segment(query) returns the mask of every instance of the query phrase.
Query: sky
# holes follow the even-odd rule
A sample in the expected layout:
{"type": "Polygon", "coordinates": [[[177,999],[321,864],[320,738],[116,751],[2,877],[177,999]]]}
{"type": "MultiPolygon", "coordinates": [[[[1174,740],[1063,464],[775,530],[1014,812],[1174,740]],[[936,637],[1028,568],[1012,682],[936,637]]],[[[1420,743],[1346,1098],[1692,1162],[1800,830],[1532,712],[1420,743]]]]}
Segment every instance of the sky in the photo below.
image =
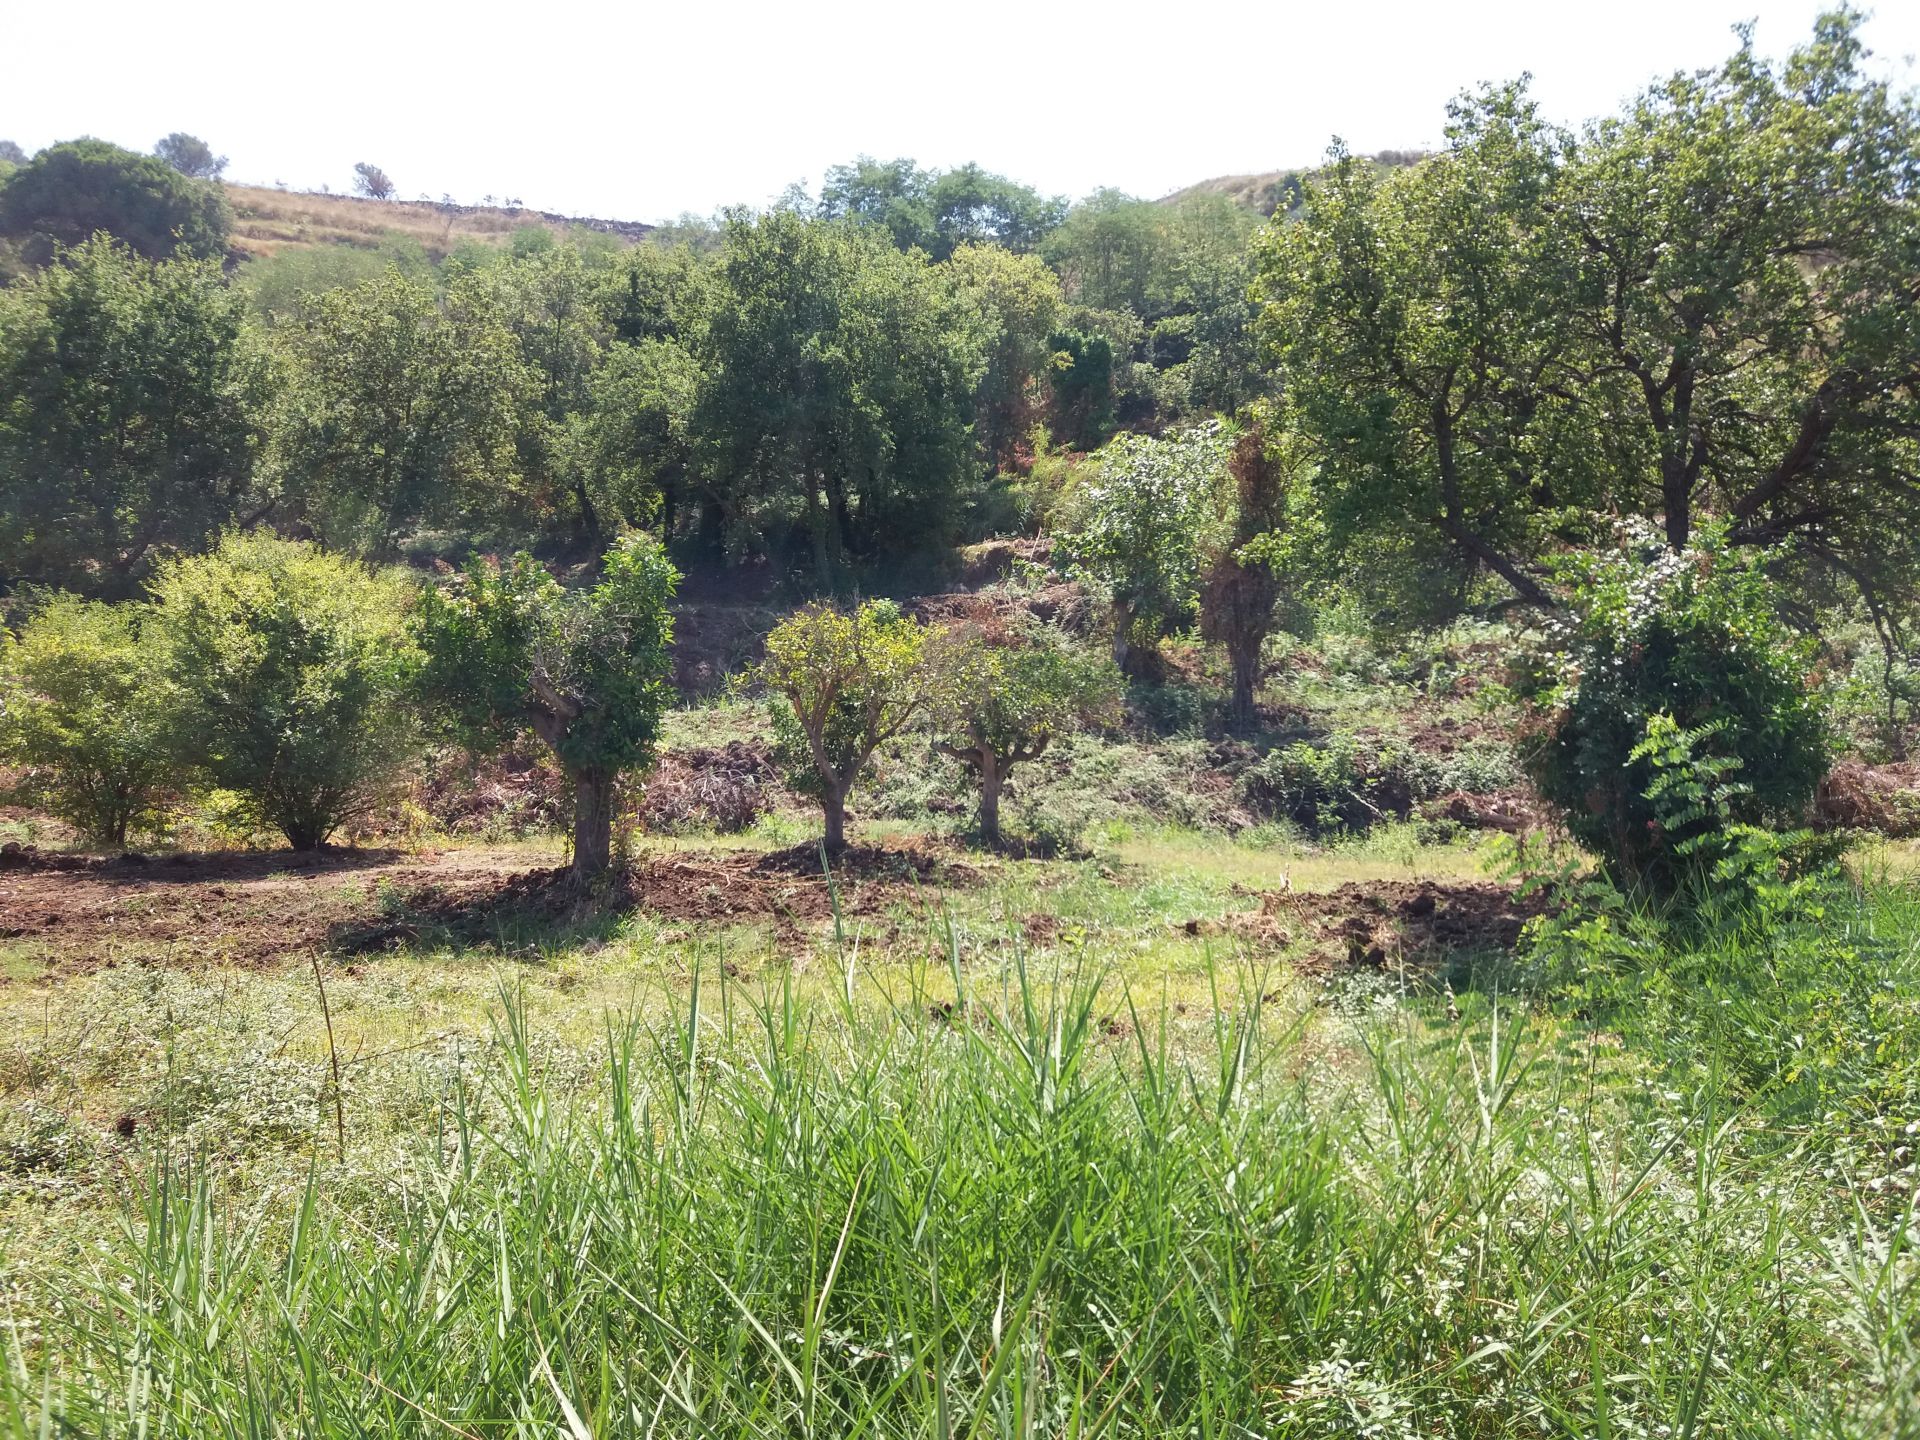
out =
{"type": "MultiPolygon", "coordinates": [[[[18,4],[0,23],[0,135],[31,149],[86,133],[144,151],[174,129],[197,133],[230,158],[229,180],[347,190],[356,160],[383,166],[405,197],[508,198],[558,213],[645,220],[767,202],[795,180],[816,188],[826,167],[864,153],[943,167],[972,162],[1070,198],[1109,185],[1150,198],[1216,175],[1263,172],[1314,162],[1337,134],[1356,152],[1431,147],[1441,139],[1447,99],[1468,87],[1529,73],[1547,115],[1569,123],[1608,111],[1660,74],[1712,65],[1734,48],[1733,24],[1754,19],[1759,50],[1777,57],[1805,38],[1824,3],[1771,0],[1349,0],[1335,4],[1041,0],[969,0],[962,6],[890,3],[656,3],[551,5],[344,0],[322,5],[193,0],[185,6],[102,0],[84,7],[18,4]]],[[[1906,88],[1920,83],[1920,4],[1882,0],[1864,32],[1879,71],[1906,88]]]]}

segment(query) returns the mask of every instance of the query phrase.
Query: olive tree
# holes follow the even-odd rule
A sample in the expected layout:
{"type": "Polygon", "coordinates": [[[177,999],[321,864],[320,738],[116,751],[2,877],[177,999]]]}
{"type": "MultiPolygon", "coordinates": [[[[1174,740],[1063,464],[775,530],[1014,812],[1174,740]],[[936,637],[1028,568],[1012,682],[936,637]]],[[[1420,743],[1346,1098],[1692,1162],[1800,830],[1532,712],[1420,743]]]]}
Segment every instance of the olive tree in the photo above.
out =
{"type": "Polygon", "coordinates": [[[609,869],[616,785],[622,774],[652,767],[664,712],[670,700],[671,599],[680,578],[657,539],[633,534],[608,549],[597,584],[569,590],[524,552],[505,565],[479,560],[447,586],[426,590],[416,613],[416,632],[426,655],[422,693],[445,710],[472,743],[504,739],[523,727],[530,728],[553,750],[574,790],[573,879],[583,885],[609,869]]]}
{"type": "Polygon", "coordinates": [[[980,783],[979,827],[981,839],[990,846],[1002,843],[999,807],[1003,788],[1014,766],[1040,757],[1056,738],[1113,715],[1120,696],[1120,675],[1107,657],[1088,654],[1066,643],[1056,631],[1040,626],[1024,632],[990,633],[976,626],[950,631],[945,640],[938,695],[932,714],[938,736],[934,748],[968,766],[980,783]]]}
{"type": "Polygon", "coordinates": [[[24,792],[37,804],[76,827],[92,843],[107,848],[124,848],[130,829],[153,817],[174,770],[159,671],[153,646],[142,642],[143,606],[106,604],[57,593],[34,608],[16,640],[0,630],[0,756],[26,770],[24,792]]]}
{"type": "Polygon", "coordinates": [[[823,810],[825,846],[831,854],[845,848],[845,799],[878,746],[904,731],[925,709],[935,689],[929,630],[889,602],[869,601],[851,612],[817,603],[788,616],[768,637],[766,656],[755,678],[778,698],[772,713],[781,749],[794,787],[819,799],[823,810]]]}
{"type": "Polygon", "coordinates": [[[412,750],[416,731],[405,699],[418,656],[406,629],[407,582],[397,575],[374,573],[352,560],[264,533],[232,533],[207,555],[174,559],[161,566],[153,583],[153,625],[167,672],[182,758],[218,786],[242,793],[258,820],[279,830],[295,850],[319,849],[342,824],[369,811],[412,750]]]}

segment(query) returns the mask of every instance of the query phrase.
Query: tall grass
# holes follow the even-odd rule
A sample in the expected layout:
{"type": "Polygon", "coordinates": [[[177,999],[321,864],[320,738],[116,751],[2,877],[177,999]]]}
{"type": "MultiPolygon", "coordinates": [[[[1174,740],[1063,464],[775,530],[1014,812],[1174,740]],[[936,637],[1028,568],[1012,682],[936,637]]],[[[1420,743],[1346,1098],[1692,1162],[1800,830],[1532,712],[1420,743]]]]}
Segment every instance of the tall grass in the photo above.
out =
{"type": "Polygon", "coordinates": [[[1275,1024],[1257,979],[1221,984],[1208,1017],[1137,1006],[1111,980],[1031,976],[1015,954],[996,985],[954,963],[955,1004],[908,986],[887,1002],[802,1001],[791,990],[696,982],[675,1010],[609,1019],[602,1084],[559,1088],[520,1006],[503,1000],[496,1063],[450,1090],[380,1194],[338,1193],[319,1168],[294,1204],[243,1204],[193,1156],[159,1150],[128,1208],[124,1240],[53,1284],[58,1303],[8,1320],[0,1432],[12,1436],[980,1436],[1890,1435],[1920,1424],[1913,1384],[1920,1319],[1908,1207],[1875,1203],[1789,1149],[1753,1147],[1729,1077],[1707,1072],[1680,1093],[1602,1038],[1467,996],[1468,1018],[1450,1027],[1403,1012],[1361,1021],[1275,1024]],[[1324,1063],[1334,1042],[1361,1057],[1357,1069],[1324,1063]]]}

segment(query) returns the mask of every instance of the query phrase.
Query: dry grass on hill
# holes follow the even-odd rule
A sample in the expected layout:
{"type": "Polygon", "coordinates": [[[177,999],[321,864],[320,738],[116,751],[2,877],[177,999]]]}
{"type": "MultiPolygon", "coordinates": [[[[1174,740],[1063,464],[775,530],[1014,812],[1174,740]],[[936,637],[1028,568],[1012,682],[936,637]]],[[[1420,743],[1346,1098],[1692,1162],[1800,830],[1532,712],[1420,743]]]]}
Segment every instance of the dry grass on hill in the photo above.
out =
{"type": "Polygon", "coordinates": [[[228,184],[225,189],[234,214],[233,247],[250,258],[264,258],[285,249],[332,244],[372,249],[396,233],[416,241],[436,259],[469,241],[504,245],[515,231],[540,224],[560,235],[577,226],[610,233],[630,241],[639,239],[651,227],[639,222],[575,219],[528,209],[451,205],[422,201],[378,201],[352,196],[286,191],[273,188],[228,184]]]}

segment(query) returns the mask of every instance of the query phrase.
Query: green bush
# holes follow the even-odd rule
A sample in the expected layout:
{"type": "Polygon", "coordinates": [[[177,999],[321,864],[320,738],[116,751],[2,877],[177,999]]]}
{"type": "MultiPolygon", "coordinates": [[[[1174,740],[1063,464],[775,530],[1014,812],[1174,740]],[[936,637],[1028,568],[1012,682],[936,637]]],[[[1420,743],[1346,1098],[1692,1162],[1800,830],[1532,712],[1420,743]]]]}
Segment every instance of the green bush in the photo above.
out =
{"type": "Polygon", "coordinates": [[[1676,893],[1701,866],[1699,847],[1689,845],[1704,829],[1729,825],[1792,825],[1804,817],[1829,758],[1828,729],[1807,679],[1807,647],[1781,632],[1779,606],[1758,557],[1735,553],[1707,532],[1693,548],[1676,554],[1653,542],[1584,557],[1567,568],[1572,603],[1530,683],[1543,720],[1541,738],[1526,757],[1534,778],[1576,839],[1603,860],[1616,883],[1662,895],[1676,893]],[[1642,747],[1659,715],[1700,740],[1702,757],[1717,757],[1739,767],[1739,791],[1675,829],[1652,790],[1658,777],[1654,752],[1642,747]]]}
{"type": "Polygon", "coordinates": [[[279,830],[296,850],[318,848],[347,820],[366,813],[412,748],[416,732],[406,701],[418,654],[405,626],[406,583],[313,547],[264,534],[233,534],[209,555],[172,561],[156,577],[154,618],[178,715],[181,754],[215,784],[242,793],[263,823],[279,830]]]}
{"type": "Polygon", "coordinates": [[[79,829],[90,842],[109,848],[124,848],[129,831],[153,816],[172,770],[158,668],[151,645],[142,643],[140,606],[110,606],[59,593],[32,612],[17,639],[0,639],[0,750],[11,763],[28,768],[24,789],[31,801],[79,829]]]}

